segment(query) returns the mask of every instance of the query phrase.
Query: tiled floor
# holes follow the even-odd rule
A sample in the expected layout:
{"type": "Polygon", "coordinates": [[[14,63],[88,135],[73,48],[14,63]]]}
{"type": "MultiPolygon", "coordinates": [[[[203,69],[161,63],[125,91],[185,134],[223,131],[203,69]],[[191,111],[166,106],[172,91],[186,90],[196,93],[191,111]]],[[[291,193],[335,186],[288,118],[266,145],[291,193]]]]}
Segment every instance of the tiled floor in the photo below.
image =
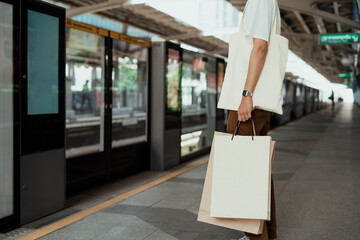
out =
{"type": "MultiPolygon", "coordinates": [[[[359,239],[360,233],[360,158],[358,153],[360,145],[360,109],[352,104],[344,104],[337,107],[334,112],[330,108],[316,113],[289,124],[271,133],[272,137],[277,141],[277,146],[273,170],[277,200],[278,240],[359,239]]],[[[184,240],[197,239],[222,239],[227,240],[240,238],[244,233],[202,223],[196,221],[207,165],[204,164],[166,182],[162,183],[46,236],[40,239],[83,239],[166,240],[179,239],[184,240]]],[[[89,195],[94,199],[87,204],[78,203],[72,205],[62,212],[23,227],[15,234],[4,235],[0,238],[9,239],[14,239],[48,223],[81,210],[96,203],[96,197],[89,195]]],[[[111,194],[107,195],[103,192],[101,201],[111,198],[111,194]]],[[[152,178],[160,176],[147,173],[152,178]]]]}

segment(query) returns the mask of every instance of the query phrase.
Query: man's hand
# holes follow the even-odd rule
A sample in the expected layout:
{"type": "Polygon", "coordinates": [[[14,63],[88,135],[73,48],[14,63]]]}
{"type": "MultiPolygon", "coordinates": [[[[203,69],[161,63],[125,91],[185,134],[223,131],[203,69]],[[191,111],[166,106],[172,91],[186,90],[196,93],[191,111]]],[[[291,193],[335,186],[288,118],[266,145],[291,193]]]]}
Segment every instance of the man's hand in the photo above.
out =
{"type": "Polygon", "coordinates": [[[240,104],[238,110],[238,120],[242,122],[246,122],[247,120],[251,118],[251,113],[253,109],[253,104],[252,97],[250,96],[243,96],[240,104]]]}

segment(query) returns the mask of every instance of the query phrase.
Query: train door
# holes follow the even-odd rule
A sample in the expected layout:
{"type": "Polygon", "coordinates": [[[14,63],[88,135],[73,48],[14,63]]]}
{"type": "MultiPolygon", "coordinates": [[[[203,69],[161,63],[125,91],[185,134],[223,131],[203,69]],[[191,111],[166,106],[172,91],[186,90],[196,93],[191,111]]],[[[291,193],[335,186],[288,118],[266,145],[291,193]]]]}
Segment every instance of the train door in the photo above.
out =
{"type": "Polygon", "coordinates": [[[66,62],[66,127],[67,187],[68,195],[85,188],[149,168],[148,119],[148,95],[149,49],[152,43],[109,31],[104,29],[67,19],[66,62]]]}
{"type": "Polygon", "coordinates": [[[107,138],[106,143],[109,160],[109,177],[114,178],[119,175],[123,176],[141,170],[149,169],[148,128],[148,111],[149,57],[150,42],[145,41],[113,32],[111,32],[109,41],[112,51],[109,55],[109,80],[108,84],[109,90],[106,107],[109,115],[109,122],[106,123],[107,138]]]}
{"type": "Polygon", "coordinates": [[[194,155],[203,153],[209,150],[212,142],[212,138],[216,127],[216,96],[217,92],[216,73],[216,59],[212,57],[199,53],[191,52],[193,51],[183,50],[183,60],[181,86],[181,154],[182,160],[186,160],[194,155]]]}
{"type": "Polygon", "coordinates": [[[178,44],[159,40],[152,43],[151,54],[151,104],[151,129],[150,168],[153,170],[164,170],[179,164],[180,160],[181,132],[181,108],[182,100],[181,93],[182,59],[182,50],[178,44]]]}
{"type": "Polygon", "coordinates": [[[105,152],[105,102],[106,46],[105,44],[109,31],[99,28],[67,19],[66,38],[66,138],[67,180],[67,188],[68,194],[75,192],[82,188],[107,181],[108,165],[105,152]]]}
{"type": "Polygon", "coordinates": [[[24,224],[52,213],[65,207],[65,119],[64,92],[65,88],[63,79],[65,74],[65,9],[43,2],[31,0],[22,0],[21,5],[21,76],[20,80],[21,92],[21,124],[20,191],[20,223],[24,224]]]}
{"type": "Polygon", "coordinates": [[[0,91],[0,172],[0,231],[2,231],[19,224],[19,206],[18,202],[19,198],[18,181],[19,145],[19,117],[18,113],[19,109],[18,101],[19,97],[18,86],[18,65],[19,23],[19,2],[12,0],[0,0],[0,91]]]}
{"type": "MultiPolygon", "coordinates": [[[[164,144],[163,155],[164,162],[163,163],[163,169],[167,169],[174,166],[178,165],[180,161],[181,149],[181,133],[182,123],[181,119],[182,95],[182,88],[181,90],[182,80],[183,52],[179,45],[169,42],[164,43],[165,51],[163,57],[158,59],[164,59],[163,63],[162,63],[165,75],[163,84],[165,88],[164,105],[164,131],[163,140],[164,144]]],[[[155,55],[153,59],[154,60],[158,57],[155,55]]],[[[159,71],[161,69],[155,69],[155,71],[159,71]]],[[[153,93],[155,93],[155,89],[153,89],[153,93]]],[[[155,81],[156,77],[152,79],[155,81]]]]}

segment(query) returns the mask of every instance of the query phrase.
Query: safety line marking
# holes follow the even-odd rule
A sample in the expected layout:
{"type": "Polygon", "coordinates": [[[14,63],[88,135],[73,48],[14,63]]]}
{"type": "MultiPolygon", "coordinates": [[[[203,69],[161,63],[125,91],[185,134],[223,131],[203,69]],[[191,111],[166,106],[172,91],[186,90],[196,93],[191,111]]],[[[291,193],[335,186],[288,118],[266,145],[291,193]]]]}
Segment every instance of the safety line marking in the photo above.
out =
{"type": "Polygon", "coordinates": [[[206,163],[209,159],[207,158],[191,165],[186,166],[167,175],[154,180],[150,182],[120,195],[90,208],[60,220],[31,233],[20,238],[17,240],[32,240],[37,239],[65,227],[82,219],[102,210],[123,200],[155,186],[177,176],[206,163]]]}

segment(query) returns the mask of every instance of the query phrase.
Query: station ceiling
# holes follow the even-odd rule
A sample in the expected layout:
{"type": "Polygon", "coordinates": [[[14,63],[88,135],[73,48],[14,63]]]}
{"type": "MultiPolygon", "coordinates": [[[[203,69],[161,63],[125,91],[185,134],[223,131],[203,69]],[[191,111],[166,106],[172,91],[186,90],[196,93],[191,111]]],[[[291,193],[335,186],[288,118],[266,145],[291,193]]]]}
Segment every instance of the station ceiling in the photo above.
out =
{"type": "MultiPolygon", "coordinates": [[[[350,32],[354,29],[360,30],[360,24],[352,20],[353,16],[353,0],[278,0],[281,11],[282,21],[282,35],[285,35],[290,41],[290,49],[301,58],[332,82],[343,82],[337,77],[339,73],[351,72],[350,67],[345,65],[357,52],[352,45],[318,45],[318,38],[319,34],[331,33],[345,33],[350,32]]],[[[56,0],[72,7],[67,10],[67,18],[86,13],[95,13],[116,21],[120,21],[125,24],[136,27],[156,34],[165,39],[172,40],[176,40],[199,48],[204,50],[210,54],[217,54],[227,57],[228,44],[220,39],[213,36],[206,36],[198,29],[180,22],[168,15],[145,4],[134,4],[129,0],[56,0]]],[[[247,0],[227,0],[240,11],[242,11],[247,0]]]]}

